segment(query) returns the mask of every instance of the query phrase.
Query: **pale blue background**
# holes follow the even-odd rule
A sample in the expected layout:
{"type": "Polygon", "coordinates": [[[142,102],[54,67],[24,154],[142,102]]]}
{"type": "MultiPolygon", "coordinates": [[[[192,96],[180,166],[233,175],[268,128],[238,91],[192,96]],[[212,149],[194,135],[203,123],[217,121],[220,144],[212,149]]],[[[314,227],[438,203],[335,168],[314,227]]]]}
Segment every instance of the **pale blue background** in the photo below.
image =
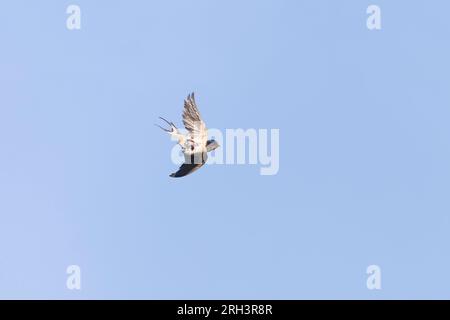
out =
{"type": "Polygon", "coordinates": [[[0,298],[255,298],[293,299],[304,298],[450,298],[450,62],[450,3],[446,1],[318,1],[278,0],[228,1],[64,1],[7,1],[0,6],[0,298]],[[176,167],[169,159],[173,142],[152,124],[162,115],[180,124],[183,97],[196,90],[200,110],[208,125],[215,128],[281,128],[280,172],[275,176],[260,176],[258,165],[209,166],[186,178],[175,180],[167,177],[176,167]],[[366,266],[377,263],[382,269],[382,291],[369,291],[366,287],[366,266]],[[382,9],[382,31],[369,31],[366,27],[366,7],[377,3],[382,9]],[[82,8],[82,30],[66,30],[66,7],[74,2],[82,8]],[[66,267],[74,263],[82,268],[82,291],[66,290],[66,267]]]}

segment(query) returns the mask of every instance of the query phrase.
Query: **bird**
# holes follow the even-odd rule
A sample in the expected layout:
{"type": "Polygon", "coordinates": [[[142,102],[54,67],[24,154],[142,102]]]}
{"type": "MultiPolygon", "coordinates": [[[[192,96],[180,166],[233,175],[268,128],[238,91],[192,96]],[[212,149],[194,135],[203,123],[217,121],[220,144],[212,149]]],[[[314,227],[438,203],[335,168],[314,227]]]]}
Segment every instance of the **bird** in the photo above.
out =
{"type": "Polygon", "coordinates": [[[207,153],[212,151],[219,147],[218,142],[213,139],[208,140],[207,129],[205,124],[199,112],[195,99],[194,93],[190,93],[184,101],[184,107],[182,117],[182,121],[188,133],[184,134],[175,126],[175,124],[161,117],[158,117],[170,126],[168,130],[159,125],[154,124],[170,135],[172,139],[176,141],[181,146],[184,157],[184,162],[176,172],[170,174],[170,177],[177,178],[186,176],[197,170],[205,164],[207,160],[207,153]]]}

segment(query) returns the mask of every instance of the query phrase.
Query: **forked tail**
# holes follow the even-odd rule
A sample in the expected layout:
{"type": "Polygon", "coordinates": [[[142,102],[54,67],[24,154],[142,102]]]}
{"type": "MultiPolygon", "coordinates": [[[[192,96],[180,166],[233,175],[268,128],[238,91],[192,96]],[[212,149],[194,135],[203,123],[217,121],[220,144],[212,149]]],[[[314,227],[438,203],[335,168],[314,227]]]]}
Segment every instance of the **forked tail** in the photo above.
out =
{"type": "Polygon", "coordinates": [[[161,119],[166,122],[166,123],[170,125],[170,129],[163,128],[163,127],[157,124],[154,125],[160,128],[164,131],[170,133],[174,133],[172,132],[177,131],[177,127],[172,123],[174,122],[169,122],[169,121],[161,117],[158,117],[161,119]]]}

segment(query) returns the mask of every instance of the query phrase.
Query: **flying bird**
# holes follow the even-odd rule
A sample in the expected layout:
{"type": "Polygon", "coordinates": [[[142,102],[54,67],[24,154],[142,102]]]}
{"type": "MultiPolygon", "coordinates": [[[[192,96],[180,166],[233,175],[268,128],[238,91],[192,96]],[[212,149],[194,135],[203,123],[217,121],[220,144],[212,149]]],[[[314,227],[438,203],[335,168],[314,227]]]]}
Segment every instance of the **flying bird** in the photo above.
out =
{"type": "Polygon", "coordinates": [[[182,120],[187,132],[186,134],[181,133],[179,129],[174,124],[161,117],[158,117],[170,126],[169,130],[158,125],[155,125],[171,135],[172,139],[177,141],[177,143],[181,146],[185,161],[178,170],[170,175],[170,177],[182,177],[188,175],[203,166],[207,160],[207,153],[214,150],[220,146],[215,140],[208,140],[207,135],[207,127],[202,119],[195,101],[194,93],[191,93],[184,101],[184,108],[182,116],[182,120]]]}

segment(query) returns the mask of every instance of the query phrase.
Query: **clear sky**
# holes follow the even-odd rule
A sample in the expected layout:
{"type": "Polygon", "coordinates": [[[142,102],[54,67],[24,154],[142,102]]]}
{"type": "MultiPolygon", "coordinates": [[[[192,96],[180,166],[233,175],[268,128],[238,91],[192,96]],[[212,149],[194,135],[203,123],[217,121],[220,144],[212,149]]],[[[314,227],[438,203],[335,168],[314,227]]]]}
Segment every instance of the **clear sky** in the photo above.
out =
{"type": "Polygon", "coordinates": [[[450,2],[444,1],[227,0],[113,1],[7,1],[1,2],[0,21],[0,298],[83,298],[192,299],[241,298],[268,299],[335,298],[450,298],[450,62],[450,2]],[[210,165],[183,179],[168,178],[177,167],[169,160],[173,142],[153,124],[161,115],[181,125],[182,99],[195,90],[199,108],[209,128],[280,129],[280,170],[276,176],[260,176],[258,165],[210,165]],[[372,3],[381,6],[382,30],[369,31],[366,26],[366,7],[372,3]],[[66,29],[66,7],[72,3],[81,7],[81,30],[66,29]],[[382,290],[368,290],[366,268],[373,263],[381,268],[382,290]],[[66,289],[66,267],[80,265],[82,290],[66,289]]]}

